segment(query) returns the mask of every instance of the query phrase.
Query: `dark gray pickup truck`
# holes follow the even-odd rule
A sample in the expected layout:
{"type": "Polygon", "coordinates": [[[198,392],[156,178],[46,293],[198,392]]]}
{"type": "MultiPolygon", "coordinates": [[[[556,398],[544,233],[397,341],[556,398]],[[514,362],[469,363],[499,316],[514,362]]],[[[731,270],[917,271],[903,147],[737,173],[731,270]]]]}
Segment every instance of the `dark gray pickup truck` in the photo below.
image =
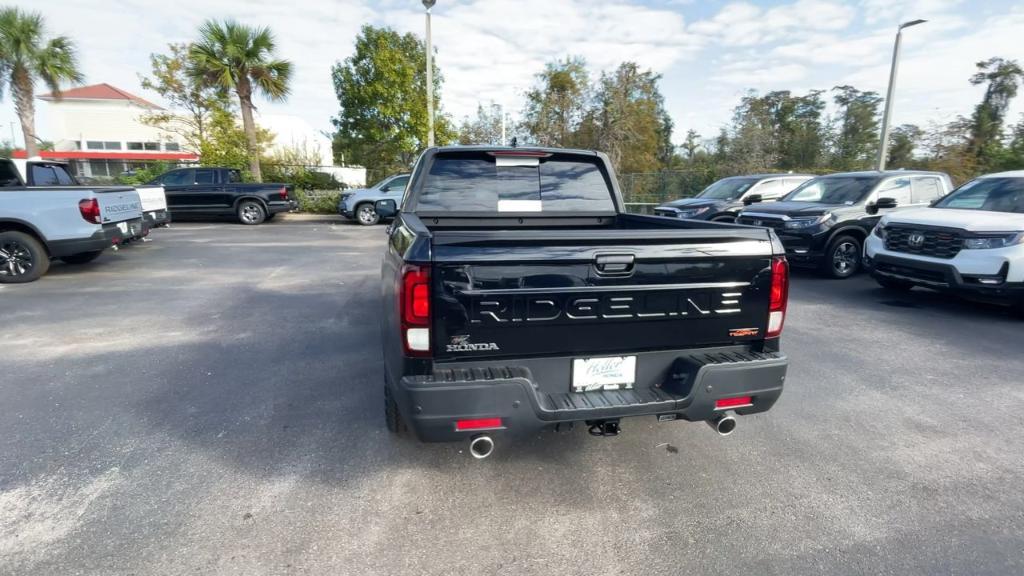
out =
{"type": "Polygon", "coordinates": [[[707,421],[723,435],[734,430],[734,416],[767,411],[781,395],[788,363],[779,346],[788,297],[788,267],[782,246],[771,229],[625,213],[612,169],[604,155],[590,151],[537,148],[455,147],[429,149],[419,157],[400,209],[392,199],[376,203],[381,217],[394,217],[382,269],[382,314],[385,416],[392,432],[411,430],[423,441],[469,441],[473,456],[488,457],[498,436],[584,424],[593,436],[617,435],[623,417],[646,416],[662,421],[707,421]]]}

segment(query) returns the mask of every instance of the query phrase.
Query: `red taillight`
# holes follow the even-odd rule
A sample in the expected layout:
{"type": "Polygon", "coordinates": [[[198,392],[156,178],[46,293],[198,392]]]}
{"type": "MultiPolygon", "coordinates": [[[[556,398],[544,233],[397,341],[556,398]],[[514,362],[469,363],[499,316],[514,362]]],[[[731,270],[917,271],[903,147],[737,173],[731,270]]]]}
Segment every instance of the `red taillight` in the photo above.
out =
{"type": "Polygon", "coordinates": [[[401,291],[399,296],[401,324],[403,343],[406,354],[410,356],[430,356],[430,285],[429,268],[411,265],[403,268],[401,291]]]}
{"type": "Polygon", "coordinates": [[[752,405],[752,396],[740,396],[742,397],[725,398],[716,400],[715,405],[715,409],[718,410],[749,406],[752,405]]]}
{"type": "Polygon", "coordinates": [[[282,186],[279,190],[279,195],[281,200],[287,200],[288,198],[288,191],[286,186],[282,186]]]}
{"type": "Polygon", "coordinates": [[[783,256],[777,256],[772,258],[771,271],[771,278],[770,301],[767,337],[777,337],[782,333],[788,301],[788,289],[789,269],[787,259],[783,256]]]}
{"type": "Polygon", "coordinates": [[[456,431],[472,430],[489,429],[502,428],[502,422],[501,418],[483,418],[481,419],[474,419],[460,420],[456,421],[456,431]]]}
{"type": "Polygon", "coordinates": [[[81,216],[88,222],[96,224],[101,224],[101,217],[99,204],[97,200],[94,198],[80,200],[79,204],[78,204],[81,216]]]}

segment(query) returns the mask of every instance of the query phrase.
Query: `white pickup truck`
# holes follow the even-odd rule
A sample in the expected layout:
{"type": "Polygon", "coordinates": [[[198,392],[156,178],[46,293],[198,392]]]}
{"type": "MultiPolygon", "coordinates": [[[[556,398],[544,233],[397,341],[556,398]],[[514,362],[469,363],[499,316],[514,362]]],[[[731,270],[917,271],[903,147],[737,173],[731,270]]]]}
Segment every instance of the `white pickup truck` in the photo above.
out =
{"type": "Polygon", "coordinates": [[[46,273],[53,258],[72,264],[80,264],[94,260],[107,248],[144,236],[147,230],[143,220],[143,206],[138,192],[131,187],[99,187],[79,185],[61,163],[38,160],[16,160],[0,159],[0,283],[21,283],[34,281],[46,273]]]}

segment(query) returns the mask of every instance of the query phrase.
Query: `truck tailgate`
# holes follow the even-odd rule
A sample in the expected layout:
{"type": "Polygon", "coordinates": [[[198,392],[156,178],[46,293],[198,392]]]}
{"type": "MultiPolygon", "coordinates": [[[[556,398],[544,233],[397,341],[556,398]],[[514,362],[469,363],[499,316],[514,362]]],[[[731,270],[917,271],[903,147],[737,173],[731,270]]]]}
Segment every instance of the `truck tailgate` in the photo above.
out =
{"type": "Polygon", "coordinates": [[[102,223],[113,223],[142,218],[142,205],[139,194],[135,189],[128,187],[118,187],[116,188],[101,188],[93,189],[99,203],[102,223]]]}
{"type": "Polygon", "coordinates": [[[146,186],[138,186],[135,188],[140,197],[142,210],[146,212],[158,211],[167,209],[166,197],[164,187],[157,185],[148,185],[146,186]]]}
{"type": "Polygon", "coordinates": [[[451,360],[472,358],[610,354],[635,350],[678,349],[732,344],[764,339],[770,298],[772,245],[767,231],[751,229],[705,230],[676,230],[651,232],[627,230],[471,231],[434,231],[432,250],[434,357],[451,360]]]}

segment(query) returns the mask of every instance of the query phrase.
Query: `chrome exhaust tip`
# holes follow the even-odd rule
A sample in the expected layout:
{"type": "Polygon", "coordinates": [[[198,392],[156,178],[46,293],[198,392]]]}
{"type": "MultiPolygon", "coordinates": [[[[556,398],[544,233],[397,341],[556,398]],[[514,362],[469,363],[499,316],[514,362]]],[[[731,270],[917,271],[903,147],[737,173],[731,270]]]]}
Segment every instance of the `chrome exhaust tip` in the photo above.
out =
{"type": "Polygon", "coordinates": [[[479,435],[472,438],[470,444],[470,452],[473,457],[477,459],[484,459],[488,457],[493,453],[494,447],[494,443],[491,437],[487,435],[479,435]]]}
{"type": "Polygon", "coordinates": [[[720,415],[713,419],[705,421],[721,436],[727,436],[735,430],[736,426],[736,420],[730,415],[720,415]]]}

